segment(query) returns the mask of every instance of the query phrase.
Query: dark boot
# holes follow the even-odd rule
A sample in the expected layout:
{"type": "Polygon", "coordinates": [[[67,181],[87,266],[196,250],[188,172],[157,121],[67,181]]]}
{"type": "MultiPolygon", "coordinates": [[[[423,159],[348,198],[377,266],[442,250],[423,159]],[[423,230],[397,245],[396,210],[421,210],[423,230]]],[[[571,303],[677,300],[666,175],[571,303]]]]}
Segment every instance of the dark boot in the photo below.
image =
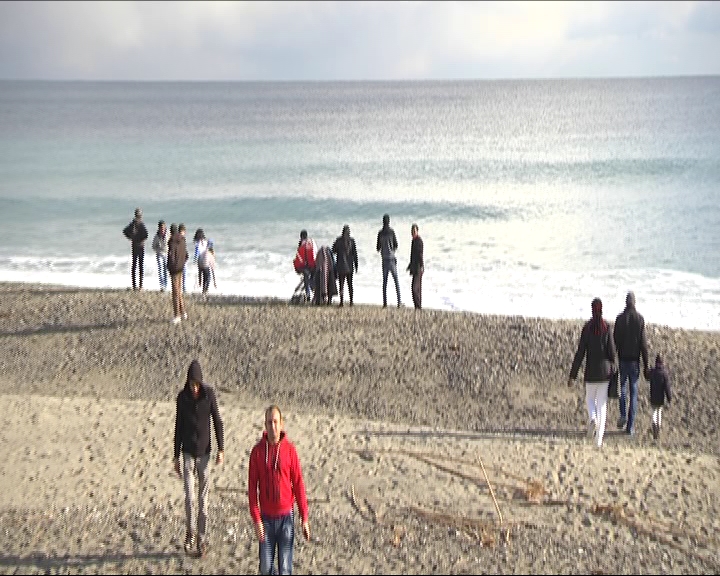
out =
{"type": "Polygon", "coordinates": [[[659,433],[659,428],[657,424],[656,423],[652,423],[652,431],[653,439],[656,440],[658,439],[659,433]]]}

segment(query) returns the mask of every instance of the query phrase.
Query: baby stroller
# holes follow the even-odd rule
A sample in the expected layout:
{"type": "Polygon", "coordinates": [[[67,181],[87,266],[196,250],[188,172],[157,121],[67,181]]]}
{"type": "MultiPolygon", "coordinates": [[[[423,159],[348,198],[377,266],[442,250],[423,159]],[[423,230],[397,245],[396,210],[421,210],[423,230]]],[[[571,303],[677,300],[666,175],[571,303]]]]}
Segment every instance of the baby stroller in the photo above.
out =
{"type": "Polygon", "coordinates": [[[311,282],[310,289],[310,298],[308,299],[306,291],[305,282],[305,277],[301,272],[300,276],[300,280],[294,290],[290,300],[290,304],[295,305],[299,305],[308,304],[313,302],[314,294],[312,276],[310,282],[311,282]]]}

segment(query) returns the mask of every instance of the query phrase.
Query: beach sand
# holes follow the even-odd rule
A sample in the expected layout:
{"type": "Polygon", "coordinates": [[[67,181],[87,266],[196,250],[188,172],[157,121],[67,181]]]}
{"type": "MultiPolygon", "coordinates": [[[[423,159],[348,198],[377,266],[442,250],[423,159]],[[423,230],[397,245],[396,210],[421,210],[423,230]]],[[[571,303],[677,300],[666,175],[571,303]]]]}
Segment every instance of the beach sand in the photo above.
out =
{"type": "Polygon", "coordinates": [[[637,437],[617,432],[618,400],[610,401],[605,445],[599,450],[587,437],[583,384],[567,388],[567,377],[582,323],[402,308],[289,306],[284,300],[238,298],[188,298],[189,321],[173,326],[169,293],[101,290],[0,283],[0,355],[5,413],[0,439],[8,449],[0,467],[0,573],[258,573],[257,545],[247,506],[247,465],[250,450],[262,432],[264,407],[276,402],[284,411],[287,433],[298,448],[308,492],[312,541],[296,536],[294,567],[296,573],[718,573],[720,566],[720,435],[718,431],[720,333],[670,329],[647,322],[651,357],[662,352],[673,381],[674,401],[664,412],[661,439],[651,439],[647,383],[641,379],[637,437]],[[184,506],[182,483],[172,471],[174,402],[192,358],[200,360],[207,382],[216,388],[225,428],[226,462],[212,469],[209,555],[201,560],[183,554],[184,506]]]}

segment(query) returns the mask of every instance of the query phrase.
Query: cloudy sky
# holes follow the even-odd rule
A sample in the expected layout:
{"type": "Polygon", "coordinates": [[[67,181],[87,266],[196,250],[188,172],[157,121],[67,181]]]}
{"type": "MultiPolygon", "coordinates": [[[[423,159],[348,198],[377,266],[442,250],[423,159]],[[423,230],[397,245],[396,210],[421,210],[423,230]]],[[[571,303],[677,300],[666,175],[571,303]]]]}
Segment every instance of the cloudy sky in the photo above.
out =
{"type": "Polygon", "coordinates": [[[350,80],[663,76],[720,74],[720,2],[411,2],[372,1],[312,2],[154,2],[142,1],[48,2],[4,1],[0,3],[0,79],[167,80],[350,80]]]}

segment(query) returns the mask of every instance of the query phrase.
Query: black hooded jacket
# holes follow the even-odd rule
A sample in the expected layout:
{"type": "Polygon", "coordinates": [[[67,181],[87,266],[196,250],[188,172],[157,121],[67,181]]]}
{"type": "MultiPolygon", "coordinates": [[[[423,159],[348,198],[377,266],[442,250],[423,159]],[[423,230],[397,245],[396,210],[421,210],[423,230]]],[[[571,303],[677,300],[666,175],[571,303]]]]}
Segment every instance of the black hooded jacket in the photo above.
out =
{"type": "Polygon", "coordinates": [[[643,367],[646,373],[648,369],[648,351],[645,327],[645,322],[643,316],[638,312],[633,304],[628,304],[623,312],[617,316],[614,326],[613,337],[618,355],[620,361],[639,361],[642,357],[643,367]]]}
{"type": "Polygon", "coordinates": [[[211,452],[210,418],[212,418],[219,451],[224,451],[224,431],[223,422],[220,415],[214,388],[203,382],[201,368],[198,360],[193,360],[190,365],[185,385],[182,391],[178,394],[176,404],[176,415],[174,441],[174,457],[179,458],[181,452],[188,453],[195,457],[206,455],[211,452]],[[192,380],[201,382],[199,398],[194,399],[190,383],[192,380]]]}

